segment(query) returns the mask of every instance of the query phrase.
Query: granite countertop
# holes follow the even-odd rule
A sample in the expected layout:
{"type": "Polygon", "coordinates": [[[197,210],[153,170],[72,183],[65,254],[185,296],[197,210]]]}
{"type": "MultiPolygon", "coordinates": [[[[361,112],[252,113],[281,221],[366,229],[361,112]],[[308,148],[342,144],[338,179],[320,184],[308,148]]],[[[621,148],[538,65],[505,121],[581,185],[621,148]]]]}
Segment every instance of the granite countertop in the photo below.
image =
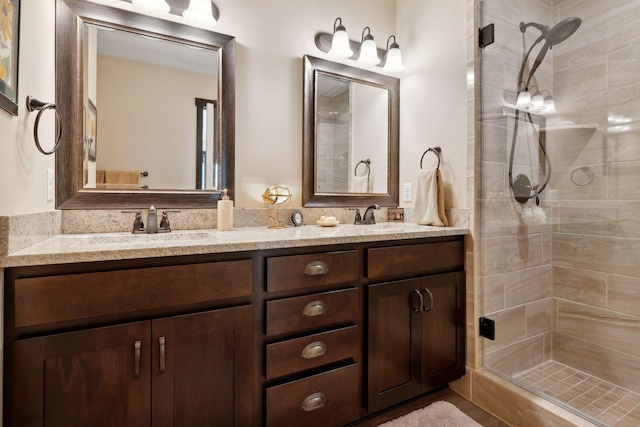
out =
{"type": "Polygon", "coordinates": [[[0,259],[0,267],[10,267],[57,264],[156,257],[231,252],[325,245],[461,235],[468,234],[468,227],[441,227],[423,226],[408,222],[400,223],[389,222],[372,225],[351,225],[343,224],[333,227],[324,227],[309,225],[279,229],[270,229],[263,227],[236,228],[232,231],[204,230],[189,230],[158,234],[107,233],[88,234],[61,234],[16,252],[0,259]]]}

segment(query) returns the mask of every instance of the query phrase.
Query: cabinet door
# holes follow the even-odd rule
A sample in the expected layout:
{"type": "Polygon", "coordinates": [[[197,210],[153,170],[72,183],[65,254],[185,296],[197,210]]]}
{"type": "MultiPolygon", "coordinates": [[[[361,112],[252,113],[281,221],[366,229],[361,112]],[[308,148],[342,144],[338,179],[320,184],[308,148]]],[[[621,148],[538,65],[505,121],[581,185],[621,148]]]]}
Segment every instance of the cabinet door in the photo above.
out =
{"type": "Polygon", "coordinates": [[[7,425],[20,426],[58,426],[62,427],[83,426],[145,426],[150,424],[150,322],[143,322],[14,341],[11,406],[11,412],[7,425]]]}
{"type": "Polygon", "coordinates": [[[368,335],[369,339],[368,348],[369,361],[368,370],[368,410],[374,412],[410,398],[421,392],[421,324],[422,313],[420,301],[422,283],[420,279],[413,279],[368,286],[369,328],[368,335]]]}
{"type": "Polygon", "coordinates": [[[202,426],[243,426],[252,424],[252,368],[252,306],[244,306],[156,320],[152,321],[152,340],[154,349],[152,359],[152,412],[153,426],[197,427],[202,426]]]}
{"type": "Polygon", "coordinates": [[[422,325],[423,381],[424,391],[444,385],[464,375],[465,369],[465,300],[464,271],[446,274],[424,277],[422,283],[425,310],[423,314],[422,325]]]}

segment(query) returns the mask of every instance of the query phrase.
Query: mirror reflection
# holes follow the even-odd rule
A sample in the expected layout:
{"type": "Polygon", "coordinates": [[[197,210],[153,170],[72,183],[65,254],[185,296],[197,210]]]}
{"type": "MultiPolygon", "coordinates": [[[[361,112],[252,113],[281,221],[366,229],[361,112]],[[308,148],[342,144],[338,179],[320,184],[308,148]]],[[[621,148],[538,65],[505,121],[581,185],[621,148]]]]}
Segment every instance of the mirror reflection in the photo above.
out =
{"type": "Polygon", "coordinates": [[[303,59],[304,63],[303,156],[303,207],[349,206],[364,206],[375,204],[382,206],[397,206],[399,202],[398,178],[399,158],[399,79],[386,75],[306,55],[303,59]]]}
{"type": "Polygon", "coordinates": [[[318,73],[316,81],[316,128],[317,138],[316,167],[316,193],[386,193],[388,188],[387,178],[388,170],[388,138],[389,94],[387,89],[327,74],[318,73]]]}
{"type": "Polygon", "coordinates": [[[83,136],[84,145],[83,164],[83,184],[85,189],[169,190],[219,189],[219,149],[216,134],[218,70],[218,51],[106,27],[84,23],[83,68],[84,75],[83,136]]]}

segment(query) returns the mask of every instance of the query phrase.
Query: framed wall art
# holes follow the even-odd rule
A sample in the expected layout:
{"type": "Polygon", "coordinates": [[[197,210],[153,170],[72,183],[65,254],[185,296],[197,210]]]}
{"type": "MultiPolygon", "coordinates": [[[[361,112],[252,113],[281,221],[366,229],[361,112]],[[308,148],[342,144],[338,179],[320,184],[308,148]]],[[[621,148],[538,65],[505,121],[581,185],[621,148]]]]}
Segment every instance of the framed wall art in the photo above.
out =
{"type": "Polygon", "coordinates": [[[18,75],[19,31],[19,18],[20,0],[0,0],[0,107],[13,115],[18,115],[18,75]]]}

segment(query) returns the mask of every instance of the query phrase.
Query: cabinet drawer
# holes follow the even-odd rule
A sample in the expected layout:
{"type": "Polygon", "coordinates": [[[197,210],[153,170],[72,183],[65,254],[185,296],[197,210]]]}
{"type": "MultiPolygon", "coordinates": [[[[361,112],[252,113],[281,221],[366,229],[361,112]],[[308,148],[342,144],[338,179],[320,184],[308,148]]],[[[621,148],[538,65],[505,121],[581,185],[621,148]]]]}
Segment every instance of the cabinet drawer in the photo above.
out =
{"type": "Polygon", "coordinates": [[[267,426],[303,426],[307,427],[318,426],[340,426],[355,420],[359,417],[359,391],[360,387],[359,374],[359,364],[349,366],[300,380],[267,389],[267,426]]]}
{"type": "Polygon", "coordinates": [[[359,258],[357,250],[292,256],[274,257],[267,259],[267,291],[271,292],[304,288],[308,287],[351,282],[358,280],[359,274],[359,258]]]}
{"type": "Polygon", "coordinates": [[[359,360],[359,330],[357,325],[329,332],[321,333],[267,345],[266,350],[267,369],[266,378],[271,379],[332,363],[351,358],[359,360]]]}
{"type": "Polygon", "coordinates": [[[40,277],[19,279],[15,280],[15,327],[24,327],[140,311],[145,310],[184,305],[252,295],[252,260],[247,260],[149,268],[40,277]]]}
{"type": "Polygon", "coordinates": [[[337,291],[327,292],[270,301],[266,302],[266,326],[267,336],[312,329],[335,324],[357,321],[359,310],[359,289],[349,289],[337,291]]]}
{"type": "Polygon", "coordinates": [[[433,270],[459,268],[464,268],[464,240],[458,240],[447,242],[442,242],[368,249],[367,278],[378,278],[402,275],[416,275],[428,273],[433,270]]]}

